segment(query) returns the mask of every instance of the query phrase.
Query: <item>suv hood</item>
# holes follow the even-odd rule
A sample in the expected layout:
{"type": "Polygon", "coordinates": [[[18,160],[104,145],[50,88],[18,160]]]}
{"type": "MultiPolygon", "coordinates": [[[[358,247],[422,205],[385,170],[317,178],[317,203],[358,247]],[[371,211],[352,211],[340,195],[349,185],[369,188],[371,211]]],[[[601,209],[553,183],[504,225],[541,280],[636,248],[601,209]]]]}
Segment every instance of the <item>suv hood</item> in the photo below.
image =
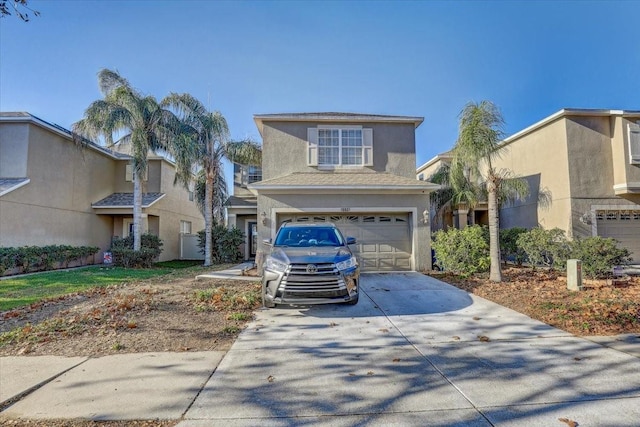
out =
{"type": "Polygon", "coordinates": [[[352,255],[349,249],[342,247],[307,247],[303,248],[281,247],[275,247],[270,256],[286,263],[300,264],[311,263],[315,264],[328,263],[335,263],[349,259],[352,255]]]}

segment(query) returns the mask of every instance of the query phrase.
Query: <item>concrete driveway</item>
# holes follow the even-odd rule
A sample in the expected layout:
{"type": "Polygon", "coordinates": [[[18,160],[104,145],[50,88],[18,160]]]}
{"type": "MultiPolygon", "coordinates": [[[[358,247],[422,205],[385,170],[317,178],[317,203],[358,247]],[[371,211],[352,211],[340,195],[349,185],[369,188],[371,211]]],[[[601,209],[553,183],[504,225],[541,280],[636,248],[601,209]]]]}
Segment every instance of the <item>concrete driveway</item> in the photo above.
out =
{"type": "Polygon", "coordinates": [[[285,307],[261,311],[228,352],[179,425],[183,427],[218,425],[233,426],[286,426],[313,425],[348,426],[368,425],[473,426],[565,426],[572,420],[580,426],[640,426],[640,358],[571,335],[418,273],[402,274],[368,274],[361,277],[362,293],[358,306],[285,307]]]}

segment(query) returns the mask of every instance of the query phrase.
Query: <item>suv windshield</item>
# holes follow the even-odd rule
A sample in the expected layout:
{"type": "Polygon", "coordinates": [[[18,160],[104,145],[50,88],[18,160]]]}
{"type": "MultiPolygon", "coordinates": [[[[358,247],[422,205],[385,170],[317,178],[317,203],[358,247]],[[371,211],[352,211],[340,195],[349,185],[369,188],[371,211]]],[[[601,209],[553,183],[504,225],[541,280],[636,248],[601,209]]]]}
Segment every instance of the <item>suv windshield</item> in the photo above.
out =
{"type": "Polygon", "coordinates": [[[344,246],[343,238],[337,229],[332,227],[289,227],[281,229],[276,238],[274,246],[304,247],[319,246],[331,247],[344,246]]]}

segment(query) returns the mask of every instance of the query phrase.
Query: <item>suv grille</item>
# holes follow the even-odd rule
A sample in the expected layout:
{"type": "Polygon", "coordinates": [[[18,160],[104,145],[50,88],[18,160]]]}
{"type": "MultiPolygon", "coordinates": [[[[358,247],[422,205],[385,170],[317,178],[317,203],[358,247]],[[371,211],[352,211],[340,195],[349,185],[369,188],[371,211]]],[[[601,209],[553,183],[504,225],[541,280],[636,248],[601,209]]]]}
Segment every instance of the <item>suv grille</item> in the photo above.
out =
{"type": "Polygon", "coordinates": [[[283,297],[320,298],[337,297],[344,296],[348,294],[346,286],[339,272],[333,263],[326,263],[324,264],[313,264],[317,267],[317,272],[308,272],[307,268],[309,264],[292,264],[282,280],[280,289],[283,293],[283,297]]]}

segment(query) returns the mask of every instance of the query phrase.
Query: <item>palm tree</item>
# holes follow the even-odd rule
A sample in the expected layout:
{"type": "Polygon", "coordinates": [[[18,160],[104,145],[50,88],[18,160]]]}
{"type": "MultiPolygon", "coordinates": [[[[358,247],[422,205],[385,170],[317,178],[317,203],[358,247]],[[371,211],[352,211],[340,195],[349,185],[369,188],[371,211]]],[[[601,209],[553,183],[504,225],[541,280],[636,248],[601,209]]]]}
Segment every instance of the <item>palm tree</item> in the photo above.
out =
{"type": "Polygon", "coordinates": [[[133,206],[133,220],[134,250],[141,250],[142,182],[147,170],[147,157],[149,150],[154,151],[165,148],[171,137],[170,124],[176,121],[171,119],[172,113],[162,108],[153,96],[145,96],[132,87],[128,81],[115,71],[103,69],[98,74],[99,87],[105,99],[95,101],[85,110],[84,118],[72,125],[75,142],[83,144],[85,139],[94,140],[103,137],[107,145],[128,144],[131,148],[130,153],[133,172],[134,195],[133,206]],[[118,138],[114,143],[114,137],[118,138]]]}
{"type": "Polygon", "coordinates": [[[459,136],[453,150],[453,157],[450,174],[450,181],[454,194],[462,195],[473,204],[478,200],[475,195],[479,194],[469,184],[479,182],[482,186],[487,198],[491,264],[490,271],[490,280],[494,282],[502,282],[502,277],[500,258],[499,233],[499,220],[498,211],[501,202],[521,200],[528,196],[529,191],[527,181],[516,177],[510,171],[494,169],[493,163],[506,147],[501,141],[504,135],[503,130],[504,120],[498,108],[489,101],[483,101],[479,103],[468,103],[460,113],[459,136]]]}
{"type": "Polygon", "coordinates": [[[224,181],[223,162],[224,157],[240,163],[250,165],[261,165],[261,147],[252,141],[230,141],[227,122],[220,112],[209,112],[200,101],[188,94],[180,94],[172,93],[162,101],[162,106],[174,109],[181,121],[182,131],[170,148],[177,165],[179,178],[185,180],[190,177],[194,170],[200,170],[199,177],[196,187],[196,194],[204,194],[204,203],[199,204],[204,207],[205,227],[205,257],[204,266],[212,265],[211,235],[214,221],[222,222],[224,213],[224,203],[226,199],[226,185],[224,181]]]}

